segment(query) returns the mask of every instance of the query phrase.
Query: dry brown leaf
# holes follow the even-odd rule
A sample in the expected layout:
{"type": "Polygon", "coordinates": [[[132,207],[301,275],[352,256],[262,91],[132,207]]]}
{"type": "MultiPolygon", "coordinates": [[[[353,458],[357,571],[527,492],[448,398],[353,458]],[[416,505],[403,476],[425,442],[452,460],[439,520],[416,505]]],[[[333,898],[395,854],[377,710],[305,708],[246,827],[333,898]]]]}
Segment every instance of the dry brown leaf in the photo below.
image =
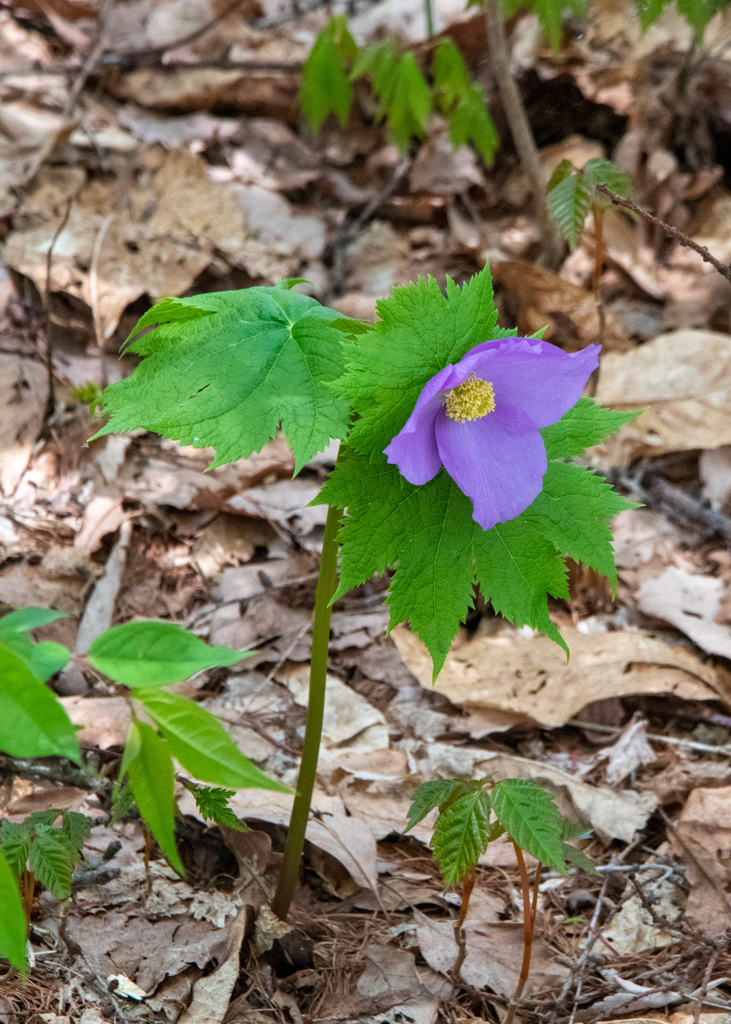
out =
{"type": "MultiPolygon", "coordinates": [[[[462,980],[476,988],[489,988],[506,999],[514,992],[520,973],[523,945],[523,924],[515,922],[495,923],[468,917],[465,926],[467,953],[461,972],[462,980]]],[[[452,971],[457,953],[452,921],[434,921],[415,910],[415,916],[418,924],[417,935],[420,951],[431,968],[446,976],[452,971]]],[[[530,973],[525,992],[534,991],[547,984],[560,985],[567,975],[567,968],[552,961],[548,948],[537,935],[533,941],[530,973]]]]}
{"type": "Polygon", "coordinates": [[[104,572],[103,568],[92,561],[87,551],[74,548],[50,548],[39,565],[21,564],[13,565],[0,576],[0,601],[14,608],[39,606],[63,611],[72,616],[79,616],[84,608],[87,594],[93,583],[104,572]]]}
{"type": "MultiPolygon", "coordinates": [[[[714,700],[722,686],[717,670],[681,648],[674,648],[636,631],[585,634],[568,626],[560,630],[571,652],[570,661],[558,646],[543,636],[528,638],[514,632],[469,640],[457,639],[433,687],[457,705],[468,709],[486,707],[529,716],[546,727],[562,726],[592,701],[630,694],[670,693],[687,700],[714,700]]],[[[407,667],[425,688],[432,688],[432,664],[429,655],[417,637],[401,625],[390,633],[407,667]]]]}
{"type": "MultiPolygon", "coordinates": [[[[318,817],[309,820],[306,839],[315,846],[329,854],[345,867],[357,885],[375,889],[378,880],[376,840],[368,822],[346,814],[341,797],[330,796],[317,788],[313,796],[312,809],[318,817]]],[[[259,790],[238,791],[229,802],[231,809],[241,818],[272,822],[281,825],[289,825],[293,795],[259,790]]],[[[186,793],[179,801],[183,814],[193,807],[193,797],[186,793]]]]}
{"type": "Polygon", "coordinates": [[[686,908],[686,914],[691,923],[708,935],[715,935],[731,925],[731,867],[727,853],[731,847],[731,786],[713,789],[698,788],[691,792],[674,829],[670,834],[670,845],[675,856],[687,866],[687,880],[691,885],[686,908]]]}
{"type": "MultiPolygon", "coordinates": [[[[244,214],[226,187],[209,181],[202,159],[183,149],[167,153],[150,185],[133,186],[125,193],[123,206],[116,188],[96,180],[79,191],[65,226],[55,241],[50,290],[66,292],[95,307],[104,338],[110,338],[126,305],[145,294],[154,299],[184,293],[209,263],[214,251],[231,254],[232,259],[245,258],[244,214]]],[[[61,223],[60,213],[41,224],[18,230],[9,236],[4,253],[7,264],[32,279],[42,294],[46,283],[46,253],[61,223]]]]}
{"type": "Polygon", "coordinates": [[[127,701],[121,697],[90,697],[72,696],[59,699],[73,724],[81,728],[77,736],[83,745],[104,750],[114,746],[122,747],[126,741],[130,723],[130,710],[127,701]]]}
{"type": "MultiPolygon", "coordinates": [[[[651,949],[663,948],[671,944],[678,937],[657,926],[629,883],[625,895],[631,894],[601,932],[603,938],[619,956],[635,955],[651,949]]],[[[652,901],[654,913],[673,923],[681,914],[682,895],[677,886],[664,876],[662,867],[659,876],[657,869],[639,870],[637,880],[647,898],[652,901]]],[[[601,956],[603,952],[598,945],[593,952],[601,956]]]]}
{"type": "MultiPolygon", "coordinates": [[[[358,693],[333,676],[328,674],[322,735],[323,741],[320,756],[325,756],[330,751],[340,751],[345,750],[363,752],[377,751],[388,747],[389,740],[388,727],[382,714],[358,693]]],[[[298,705],[308,707],[310,665],[283,666],[276,672],[275,679],[286,686],[298,705]]]]}
{"type": "Polygon", "coordinates": [[[45,368],[38,362],[8,353],[0,353],[0,406],[3,411],[0,433],[0,489],[4,495],[9,496],[13,493],[28,464],[33,446],[40,433],[48,399],[48,377],[45,368]]]}
{"type": "Polygon", "coordinates": [[[15,189],[30,182],[56,145],[70,135],[73,126],[59,113],[25,102],[5,103],[0,106],[0,216],[6,216],[19,205],[15,189]]]}
{"type": "Polygon", "coordinates": [[[422,968],[417,970],[413,953],[390,946],[368,945],[363,950],[365,966],[357,984],[358,994],[379,1000],[379,1011],[376,1019],[380,1022],[407,1020],[417,1024],[433,1024],[437,1017],[438,1001],[432,991],[425,987],[422,968]],[[384,1005],[383,998],[392,993],[395,1001],[388,1008],[384,1005]],[[404,998],[405,991],[409,995],[404,998]]]}
{"type": "MultiPolygon", "coordinates": [[[[562,278],[552,271],[534,264],[520,261],[504,261],[493,266],[493,280],[507,290],[514,302],[510,307],[510,314],[516,317],[520,334],[527,337],[548,326],[545,335],[546,340],[559,345],[570,353],[597,341],[600,331],[600,322],[595,297],[592,293],[562,278]]],[[[607,313],[604,337],[605,351],[624,350],[630,345],[627,335],[611,315],[607,313]]]]}
{"type": "Polygon", "coordinates": [[[731,659],[731,629],[716,621],[726,592],[726,585],[723,579],[702,575],[693,575],[671,566],[656,578],[645,580],[636,593],[637,604],[642,612],[670,623],[691,639],[705,652],[731,659]]]}
{"type": "Polygon", "coordinates": [[[596,397],[601,404],[620,409],[649,408],[633,421],[622,428],[617,437],[604,444],[599,450],[614,465],[625,465],[639,456],[660,454],[664,452],[718,447],[731,442],[731,336],[712,331],[696,330],[680,330],[657,338],[628,352],[608,352],[602,359],[596,397]]]}

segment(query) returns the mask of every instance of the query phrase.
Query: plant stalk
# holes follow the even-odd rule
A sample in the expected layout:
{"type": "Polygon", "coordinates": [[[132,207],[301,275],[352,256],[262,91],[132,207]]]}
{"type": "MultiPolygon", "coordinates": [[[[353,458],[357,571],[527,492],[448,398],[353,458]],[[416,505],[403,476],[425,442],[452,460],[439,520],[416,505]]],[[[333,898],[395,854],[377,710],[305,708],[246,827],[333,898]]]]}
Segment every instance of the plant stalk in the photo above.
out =
{"type": "Polygon", "coordinates": [[[518,1004],[529,975],[534,930],[535,914],[537,909],[538,881],[540,873],[540,865],[538,866],[536,884],[533,896],[533,905],[531,905],[531,889],[530,882],[522,851],[519,845],[513,841],[520,874],[523,902],[524,926],[524,944],[523,957],[519,979],[502,1024],[513,1024],[518,1004]]]}
{"type": "Polygon", "coordinates": [[[458,951],[453,970],[454,977],[459,980],[462,966],[466,957],[466,935],[464,927],[470,900],[476,880],[476,870],[473,866],[464,878],[462,884],[462,901],[460,911],[453,927],[458,951]]]}
{"type": "Polygon", "coordinates": [[[548,263],[557,262],[563,249],[562,243],[548,215],[546,206],[547,190],[546,177],[521,95],[510,68],[510,56],[504,21],[504,16],[502,0],[486,0],[485,11],[488,51],[491,68],[522,169],[528,178],[533,195],[535,212],[543,238],[543,246],[548,263]]]}
{"type": "Polygon", "coordinates": [[[326,521],[320,569],[316,593],[313,627],[309,693],[304,743],[298,779],[276,892],[272,902],[272,910],[282,920],[286,919],[298,879],[317,768],[323,724],[331,613],[331,601],[336,589],[337,575],[338,536],[342,510],[329,506],[326,521]]]}

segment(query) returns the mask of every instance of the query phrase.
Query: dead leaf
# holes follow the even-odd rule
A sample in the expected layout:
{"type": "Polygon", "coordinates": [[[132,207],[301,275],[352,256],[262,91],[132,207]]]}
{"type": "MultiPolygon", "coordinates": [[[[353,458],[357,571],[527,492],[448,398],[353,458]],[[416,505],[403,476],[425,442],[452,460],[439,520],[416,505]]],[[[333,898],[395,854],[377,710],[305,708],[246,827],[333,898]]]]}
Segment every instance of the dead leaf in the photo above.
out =
{"type": "Polygon", "coordinates": [[[658,577],[644,581],[636,594],[637,604],[642,612],[670,623],[691,639],[705,652],[731,659],[731,630],[716,621],[727,588],[723,579],[702,575],[693,575],[671,566],[658,577]]]}
{"type": "MultiPolygon", "coordinates": [[[[150,184],[130,187],[121,206],[115,188],[97,179],[79,191],[65,226],[56,240],[50,282],[52,291],[67,292],[94,307],[105,339],[112,335],[127,304],[146,294],[154,299],[183,293],[208,265],[215,251],[240,254],[245,246],[244,214],[226,187],[209,181],[202,159],[183,149],[167,153],[150,184]]],[[[42,224],[14,231],[7,240],[4,257],[8,265],[33,280],[42,294],[46,283],[46,254],[60,226],[60,216],[52,216],[42,224]]]]}
{"type": "Polygon", "coordinates": [[[691,886],[686,907],[686,915],[692,924],[708,935],[714,935],[729,927],[731,920],[731,904],[728,899],[731,888],[731,868],[727,854],[731,846],[731,786],[713,789],[698,788],[691,792],[674,829],[670,834],[670,845],[674,855],[687,867],[686,877],[691,886]]]}
{"type": "MultiPolygon", "coordinates": [[[[556,644],[542,636],[527,638],[515,632],[504,633],[496,637],[479,637],[469,640],[457,639],[433,687],[463,708],[493,708],[529,716],[542,725],[552,727],[565,724],[591,702],[616,696],[645,693],[670,693],[687,700],[715,700],[722,686],[715,667],[703,663],[691,653],[637,632],[583,633],[565,626],[561,631],[571,652],[570,662],[556,644]]],[[[390,633],[406,665],[424,687],[431,689],[432,661],[419,639],[402,625],[390,633]]]]}
{"type": "MultiPolygon", "coordinates": [[[[529,336],[548,326],[545,335],[546,340],[559,345],[567,351],[574,352],[597,340],[600,330],[600,323],[594,294],[564,279],[554,272],[531,263],[509,260],[495,264],[492,269],[494,281],[508,291],[514,304],[510,306],[510,316],[517,318],[518,330],[522,336],[529,336]]],[[[604,351],[624,351],[629,345],[629,338],[611,315],[607,313],[604,336],[604,351]]]]}
{"type": "Polygon", "coordinates": [[[0,489],[5,496],[12,495],[28,465],[33,445],[37,439],[41,429],[48,399],[48,379],[46,369],[38,362],[8,353],[0,353],[0,406],[3,410],[2,425],[0,429],[0,489]]]}
{"type": "Polygon", "coordinates": [[[115,533],[127,515],[122,509],[121,498],[111,495],[95,494],[85,507],[81,527],[74,539],[74,546],[92,553],[98,549],[104,537],[111,533],[115,533]]]}
{"type": "Polygon", "coordinates": [[[31,181],[55,146],[69,135],[73,127],[62,114],[25,102],[4,102],[0,108],[0,216],[7,216],[19,205],[15,190],[31,181]]]}
{"type": "Polygon", "coordinates": [[[92,561],[88,552],[73,548],[50,548],[38,565],[21,564],[13,565],[0,575],[0,601],[12,607],[40,606],[63,611],[72,616],[79,616],[85,604],[87,594],[94,581],[103,573],[103,568],[92,561]]]}
{"type": "MultiPolygon", "coordinates": [[[[672,934],[658,927],[629,883],[626,892],[633,894],[621,904],[619,910],[601,932],[603,938],[619,956],[636,955],[650,949],[662,948],[672,944],[674,938],[672,934]]],[[[668,921],[673,922],[682,914],[682,895],[677,886],[664,876],[661,868],[659,877],[656,869],[638,870],[637,881],[647,898],[652,901],[653,910],[668,921]]],[[[594,954],[602,955],[602,949],[597,944],[594,954]]]]}
{"type": "Polygon", "coordinates": [[[731,442],[731,336],[712,331],[696,330],[681,330],[657,337],[652,341],[626,352],[608,352],[602,359],[596,395],[597,402],[611,407],[625,409],[649,408],[598,449],[614,465],[626,465],[639,456],[717,447],[731,442]]]}
{"type": "MultiPolygon", "coordinates": [[[[516,922],[491,923],[469,918],[465,925],[467,953],[461,972],[462,980],[476,988],[489,988],[503,998],[510,998],[518,982],[523,949],[523,924],[516,922]]],[[[420,951],[431,968],[446,976],[452,971],[457,953],[452,922],[432,920],[416,910],[417,934],[420,951]]],[[[530,975],[525,989],[526,993],[548,985],[560,985],[567,975],[568,969],[552,960],[550,953],[539,935],[533,941],[530,975]]]]}
{"type": "MultiPolygon", "coordinates": [[[[390,946],[368,945],[363,950],[365,966],[357,984],[357,990],[361,995],[379,999],[378,1016],[372,1019],[385,1024],[394,1024],[405,1019],[416,1024],[433,1024],[437,1017],[438,999],[424,986],[421,970],[417,971],[413,953],[390,946]],[[394,1000],[390,1007],[386,1006],[381,998],[390,993],[394,993],[394,1000]],[[408,993],[407,999],[403,994],[408,993]]],[[[370,1019],[359,1014],[360,1021],[370,1019]]]]}
{"type": "MultiPolygon", "coordinates": [[[[389,739],[387,724],[382,714],[361,696],[334,676],[328,674],[326,691],[321,758],[326,752],[344,750],[364,752],[380,750],[388,747],[389,739]]],[[[309,665],[280,668],[274,677],[289,689],[296,703],[307,708],[309,689],[309,665]]]]}
{"type": "Polygon", "coordinates": [[[194,548],[195,559],[204,577],[211,578],[219,576],[223,566],[249,562],[254,555],[255,546],[247,536],[247,524],[246,520],[228,515],[219,515],[209,525],[204,528],[194,548]]]}
{"type": "Polygon", "coordinates": [[[597,761],[606,761],[606,778],[609,785],[613,786],[623,781],[640,766],[653,763],[656,759],[656,755],[647,738],[646,732],[647,724],[644,719],[638,719],[629,723],[614,743],[600,751],[597,756],[597,761]]]}
{"type": "Polygon", "coordinates": [[[105,750],[115,746],[122,747],[126,741],[130,723],[130,712],[128,702],[123,697],[90,697],[72,696],[61,698],[60,702],[74,725],[81,728],[77,736],[83,745],[105,750]]]}
{"type": "Polygon", "coordinates": [[[731,446],[723,446],[718,448],[701,451],[699,459],[699,471],[702,484],[702,497],[709,503],[711,508],[718,511],[727,511],[729,498],[731,494],[731,446]]]}

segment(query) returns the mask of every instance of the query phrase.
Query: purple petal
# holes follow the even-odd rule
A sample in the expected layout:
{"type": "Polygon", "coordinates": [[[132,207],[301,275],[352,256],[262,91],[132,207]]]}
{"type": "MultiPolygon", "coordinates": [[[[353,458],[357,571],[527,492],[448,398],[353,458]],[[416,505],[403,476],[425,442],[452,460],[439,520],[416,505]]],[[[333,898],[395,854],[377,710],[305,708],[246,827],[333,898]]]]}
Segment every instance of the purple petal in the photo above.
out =
{"type": "Polygon", "coordinates": [[[458,363],[459,369],[467,369],[493,384],[497,410],[503,403],[522,409],[539,428],[555,423],[578,401],[591,374],[598,364],[599,346],[591,345],[575,353],[566,353],[550,343],[528,339],[514,338],[496,342],[487,342],[475,347],[458,363]]]}
{"type": "Polygon", "coordinates": [[[419,485],[426,483],[436,475],[442,464],[435,438],[435,420],[444,402],[443,391],[453,386],[452,380],[456,368],[450,364],[429,380],[424,387],[408,420],[402,429],[384,450],[389,463],[397,465],[401,475],[412,484],[419,485]]]}
{"type": "Polygon", "coordinates": [[[521,409],[504,405],[477,421],[457,422],[442,414],[436,420],[436,438],[439,454],[447,472],[457,485],[473,501],[473,519],[485,530],[514,518],[526,509],[540,492],[547,465],[545,445],[537,428],[521,409]]]}

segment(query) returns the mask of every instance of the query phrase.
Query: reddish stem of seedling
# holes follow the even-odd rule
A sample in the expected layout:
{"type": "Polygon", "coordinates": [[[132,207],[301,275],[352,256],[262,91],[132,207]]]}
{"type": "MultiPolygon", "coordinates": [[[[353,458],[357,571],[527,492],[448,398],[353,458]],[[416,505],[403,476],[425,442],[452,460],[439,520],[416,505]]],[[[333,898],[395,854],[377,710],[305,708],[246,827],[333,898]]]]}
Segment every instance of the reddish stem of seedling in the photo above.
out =
{"type": "Polygon", "coordinates": [[[458,947],[458,952],[453,969],[454,976],[458,979],[466,956],[466,938],[464,926],[471,896],[474,888],[476,877],[475,867],[472,867],[462,881],[462,901],[459,914],[454,924],[455,941],[458,947]]]}
{"type": "Polygon", "coordinates": [[[509,1005],[503,1024],[513,1024],[518,1004],[529,975],[536,913],[538,898],[538,887],[540,876],[540,863],[536,869],[536,877],[533,890],[533,898],[531,902],[531,886],[522,850],[518,844],[513,840],[514,847],[520,873],[523,902],[524,930],[524,944],[523,957],[519,979],[514,993],[509,1005]]]}

